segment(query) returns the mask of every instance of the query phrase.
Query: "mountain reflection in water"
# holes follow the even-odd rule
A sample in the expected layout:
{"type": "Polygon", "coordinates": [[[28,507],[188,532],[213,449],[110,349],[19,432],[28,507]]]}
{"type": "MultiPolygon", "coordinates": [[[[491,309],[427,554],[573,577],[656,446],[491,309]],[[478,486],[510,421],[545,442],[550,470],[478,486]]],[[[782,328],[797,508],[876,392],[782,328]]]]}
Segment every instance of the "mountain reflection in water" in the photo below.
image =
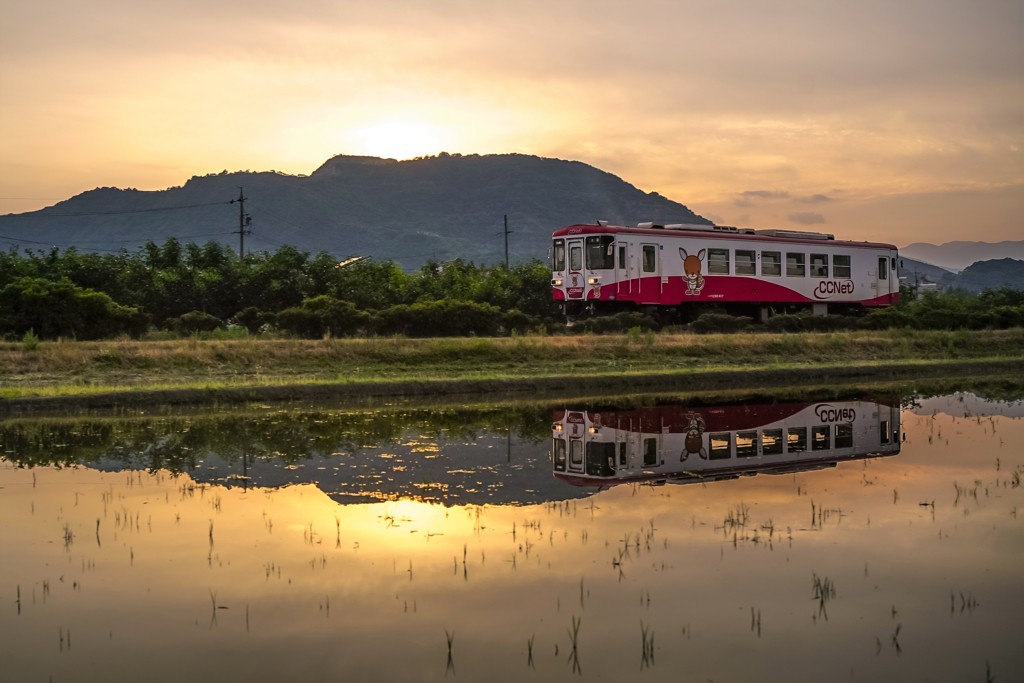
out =
{"type": "Polygon", "coordinates": [[[1021,403],[964,393],[935,396],[825,397],[821,400],[685,401],[639,398],[525,407],[361,410],[259,407],[227,414],[17,419],[0,421],[0,679],[133,681],[316,680],[393,681],[623,681],[1011,680],[1024,666],[1020,637],[1024,551],[1024,426],[1021,403]]]}
{"type": "Polygon", "coordinates": [[[782,474],[832,467],[840,461],[899,454],[899,407],[863,399],[852,401],[749,403],[730,405],[686,405],[670,403],[624,408],[569,408],[554,410],[550,445],[532,429],[513,434],[513,427],[489,422],[429,429],[422,415],[395,414],[386,430],[379,430],[381,415],[305,413],[208,420],[189,418],[33,427],[13,426],[0,430],[0,448],[16,463],[38,465],[80,464],[108,471],[143,468],[186,472],[199,483],[261,488],[311,483],[340,503],[364,503],[405,498],[454,505],[479,504],[528,504],[577,498],[593,493],[576,487],[599,487],[627,482],[668,483],[708,482],[761,473],[782,474]]]}

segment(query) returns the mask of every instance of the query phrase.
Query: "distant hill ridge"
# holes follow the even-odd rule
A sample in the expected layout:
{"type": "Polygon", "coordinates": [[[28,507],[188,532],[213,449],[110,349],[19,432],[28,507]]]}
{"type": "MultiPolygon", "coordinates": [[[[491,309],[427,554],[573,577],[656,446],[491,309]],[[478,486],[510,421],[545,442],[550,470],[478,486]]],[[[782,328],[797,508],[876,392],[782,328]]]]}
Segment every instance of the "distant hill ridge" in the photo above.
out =
{"type": "Polygon", "coordinates": [[[407,268],[418,267],[428,259],[445,260],[460,258],[480,263],[498,263],[504,260],[504,215],[508,215],[510,261],[514,262],[546,257],[551,231],[564,225],[602,220],[630,225],[644,219],[665,223],[711,223],[683,205],[653,192],[645,192],[613,175],[583,163],[518,154],[488,155],[442,155],[405,161],[342,155],[329,159],[308,177],[273,172],[229,172],[193,177],[182,186],[159,191],[107,188],[91,190],[42,210],[25,214],[0,216],[1,245],[14,243],[24,248],[76,247],[82,250],[133,250],[149,239],[159,243],[172,235],[186,241],[204,242],[213,239],[234,246],[238,244],[239,206],[228,203],[244,188],[246,213],[252,217],[252,234],[245,237],[247,249],[272,251],[285,244],[310,252],[323,251],[339,256],[366,255],[378,260],[392,259],[407,268]]]}
{"type": "Polygon", "coordinates": [[[974,241],[953,241],[938,245],[927,243],[913,243],[899,249],[902,255],[950,270],[959,271],[976,262],[1004,258],[1024,259],[1024,241],[1003,241],[994,243],[974,241]]]}
{"type": "Polygon", "coordinates": [[[976,262],[959,273],[954,281],[953,287],[973,292],[980,292],[986,289],[995,289],[1007,287],[1024,291],[1024,260],[1009,258],[1002,258],[976,262]]]}
{"type": "MultiPolygon", "coordinates": [[[[410,270],[430,259],[444,261],[458,258],[488,265],[504,261],[504,215],[508,215],[510,261],[546,258],[551,231],[566,225],[604,220],[628,226],[644,220],[659,223],[711,223],[681,203],[639,189],[616,176],[583,163],[519,154],[483,155],[442,155],[403,161],[373,157],[340,155],[330,158],[308,176],[266,171],[224,172],[189,178],[183,185],[153,192],[108,187],[93,189],[37,212],[0,216],[0,248],[18,247],[46,250],[52,246],[90,251],[135,250],[149,239],[159,243],[172,236],[189,243],[216,240],[237,248],[239,218],[238,193],[244,187],[246,213],[252,217],[251,232],[244,237],[247,250],[274,250],[287,244],[309,252],[325,251],[340,258],[357,255],[395,261],[410,270]]],[[[982,242],[957,241],[938,245],[916,242],[900,249],[906,263],[901,274],[937,283],[942,287],[978,288],[980,283],[1016,282],[1016,264],[988,265],[959,277],[943,270],[959,270],[981,260],[1024,259],[1024,241],[982,242]]]]}

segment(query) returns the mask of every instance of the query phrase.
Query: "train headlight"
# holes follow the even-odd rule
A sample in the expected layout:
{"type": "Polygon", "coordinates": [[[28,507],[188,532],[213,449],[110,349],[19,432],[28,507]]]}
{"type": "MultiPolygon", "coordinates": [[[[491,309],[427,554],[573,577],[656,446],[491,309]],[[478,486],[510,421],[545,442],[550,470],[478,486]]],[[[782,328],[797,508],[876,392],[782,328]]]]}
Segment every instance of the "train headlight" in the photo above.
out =
{"type": "Polygon", "coordinates": [[[560,278],[556,278],[551,280],[551,282],[553,286],[558,287],[562,285],[564,281],[560,278]]]}
{"type": "Polygon", "coordinates": [[[586,281],[591,285],[595,285],[600,283],[600,277],[591,277],[586,281]]]}

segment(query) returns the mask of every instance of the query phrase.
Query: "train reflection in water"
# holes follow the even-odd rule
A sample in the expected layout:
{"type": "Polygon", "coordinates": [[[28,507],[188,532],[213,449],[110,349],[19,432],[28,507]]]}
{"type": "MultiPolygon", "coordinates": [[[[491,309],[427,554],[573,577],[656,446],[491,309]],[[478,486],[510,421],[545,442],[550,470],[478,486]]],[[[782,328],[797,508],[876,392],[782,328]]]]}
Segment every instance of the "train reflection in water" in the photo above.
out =
{"type": "Polygon", "coordinates": [[[833,467],[841,461],[893,455],[900,453],[900,408],[868,400],[803,403],[744,404],[717,406],[662,405],[622,410],[556,410],[553,419],[552,461],[555,477],[579,486],[603,486],[632,481],[685,483],[724,480],[757,473],[780,474],[833,467]]]}

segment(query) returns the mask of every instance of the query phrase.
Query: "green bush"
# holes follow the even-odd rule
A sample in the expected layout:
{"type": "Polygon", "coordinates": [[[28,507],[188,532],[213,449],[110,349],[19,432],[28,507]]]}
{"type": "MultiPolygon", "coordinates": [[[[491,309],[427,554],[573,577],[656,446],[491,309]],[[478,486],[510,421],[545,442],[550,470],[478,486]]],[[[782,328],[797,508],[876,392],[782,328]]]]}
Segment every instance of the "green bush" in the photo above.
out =
{"type": "Polygon", "coordinates": [[[800,314],[779,314],[769,318],[764,324],[766,330],[772,332],[802,332],[807,330],[805,321],[806,315],[800,314]]]}
{"type": "Polygon", "coordinates": [[[528,315],[517,309],[513,308],[503,314],[501,324],[501,332],[507,335],[518,334],[524,334],[538,329],[541,325],[541,320],[534,316],[528,315]]]}
{"type": "Polygon", "coordinates": [[[32,329],[29,329],[24,335],[22,341],[22,347],[24,351],[34,351],[38,349],[39,340],[32,329]]]}
{"type": "Polygon", "coordinates": [[[573,331],[598,334],[607,333],[617,333],[626,332],[634,328],[638,328],[642,330],[654,330],[658,327],[656,322],[644,314],[638,311],[624,311],[615,314],[586,318],[578,321],[573,327],[573,331]]]}
{"type": "Polygon", "coordinates": [[[903,328],[911,327],[913,323],[912,317],[904,308],[875,308],[860,319],[859,326],[865,329],[873,329],[878,330],[882,329],[903,328]]]}
{"type": "Polygon", "coordinates": [[[281,330],[300,337],[313,339],[323,337],[325,328],[324,323],[319,314],[306,308],[299,306],[284,309],[277,314],[275,320],[275,326],[281,330]]]}
{"type": "Polygon", "coordinates": [[[367,313],[356,309],[353,303],[336,299],[325,294],[302,301],[301,306],[287,308],[277,314],[275,322],[278,329],[306,338],[318,338],[328,335],[335,337],[349,336],[359,333],[368,325],[370,317],[367,313]]]}
{"type": "Polygon", "coordinates": [[[445,299],[444,300],[395,306],[379,312],[374,318],[372,326],[375,332],[382,335],[403,335],[411,337],[480,336],[494,336],[501,330],[503,313],[497,307],[487,304],[445,299]]]}
{"type": "Polygon", "coordinates": [[[351,301],[342,301],[326,295],[321,295],[303,301],[302,308],[312,312],[320,318],[324,333],[328,333],[333,337],[350,336],[359,333],[369,320],[368,314],[358,310],[351,301]]]}
{"type": "Polygon", "coordinates": [[[173,327],[179,334],[185,335],[189,335],[206,332],[211,332],[223,326],[223,321],[210,314],[200,311],[191,311],[180,316],[171,322],[173,327]]]}
{"type": "Polygon", "coordinates": [[[249,306],[239,311],[234,315],[233,320],[237,324],[242,326],[251,334],[256,334],[263,330],[267,325],[274,325],[276,322],[276,317],[274,313],[261,310],[253,306],[249,306]]]}
{"type": "Polygon", "coordinates": [[[698,333],[730,333],[739,331],[749,329],[753,320],[746,317],[717,313],[704,313],[688,325],[689,330],[698,333]]]}
{"type": "Polygon", "coordinates": [[[51,281],[41,278],[23,277],[14,280],[0,290],[0,334],[22,335],[31,330],[40,338],[54,339],[60,337],[75,338],[84,340],[125,335],[138,336],[144,332],[148,323],[147,317],[135,308],[120,305],[103,292],[78,287],[68,280],[51,281]]]}

